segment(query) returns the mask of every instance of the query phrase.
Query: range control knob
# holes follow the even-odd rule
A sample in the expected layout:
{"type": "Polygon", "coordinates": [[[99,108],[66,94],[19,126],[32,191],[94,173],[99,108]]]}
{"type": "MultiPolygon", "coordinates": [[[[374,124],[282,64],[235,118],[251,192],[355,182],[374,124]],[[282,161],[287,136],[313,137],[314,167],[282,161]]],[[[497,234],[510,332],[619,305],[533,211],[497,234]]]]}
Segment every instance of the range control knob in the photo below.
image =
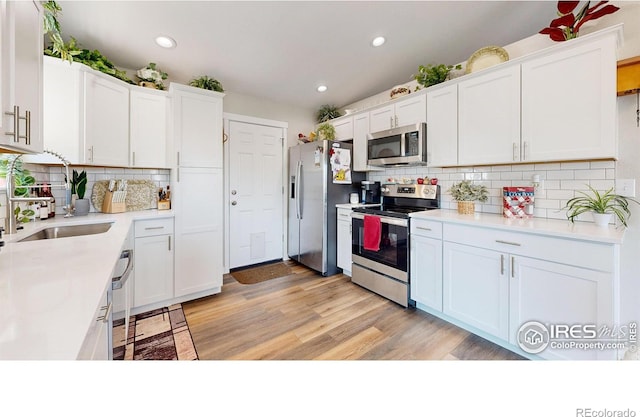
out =
{"type": "Polygon", "coordinates": [[[381,187],[381,191],[382,193],[386,193],[390,192],[390,189],[387,187],[381,187]]]}

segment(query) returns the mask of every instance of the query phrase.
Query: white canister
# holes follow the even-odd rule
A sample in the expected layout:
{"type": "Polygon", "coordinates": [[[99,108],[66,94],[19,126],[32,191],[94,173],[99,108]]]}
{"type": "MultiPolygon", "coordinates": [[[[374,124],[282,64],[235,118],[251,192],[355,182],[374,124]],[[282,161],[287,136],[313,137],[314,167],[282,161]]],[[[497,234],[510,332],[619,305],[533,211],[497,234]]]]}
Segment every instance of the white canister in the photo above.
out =
{"type": "Polygon", "coordinates": [[[353,204],[358,204],[359,202],[359,194],[357,193],[351,193],[350,196],[350,203],[353,204]]]}

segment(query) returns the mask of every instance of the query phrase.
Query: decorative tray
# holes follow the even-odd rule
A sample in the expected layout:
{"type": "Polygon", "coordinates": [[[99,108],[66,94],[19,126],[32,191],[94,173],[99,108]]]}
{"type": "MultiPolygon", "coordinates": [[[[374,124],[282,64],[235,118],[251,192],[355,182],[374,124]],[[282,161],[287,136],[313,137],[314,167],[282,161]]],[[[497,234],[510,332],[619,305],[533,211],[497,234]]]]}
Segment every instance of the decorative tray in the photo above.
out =
{"type": "MultiPolygon", "coordinates": [[[[148,180],[127,180],[127,189],[125,201],[126,207],[126,211],[137,211],[157,208],[158,191],[158,187],[155,182],[148,180]]],[[[109,186],[109,180],[96,181],[93,186],[91,198],[92,204],[98,211],[102,211],[103,203],[104,198],[109,186]]]]}
{"type": "Polygon", "coordinates": [[[474,72],[505,62],[509,60],[509,56],[506,50],[497,46],[489,46],[482,48],[473,53],[467,61],[465,73],[468,74],[474,72]]]}

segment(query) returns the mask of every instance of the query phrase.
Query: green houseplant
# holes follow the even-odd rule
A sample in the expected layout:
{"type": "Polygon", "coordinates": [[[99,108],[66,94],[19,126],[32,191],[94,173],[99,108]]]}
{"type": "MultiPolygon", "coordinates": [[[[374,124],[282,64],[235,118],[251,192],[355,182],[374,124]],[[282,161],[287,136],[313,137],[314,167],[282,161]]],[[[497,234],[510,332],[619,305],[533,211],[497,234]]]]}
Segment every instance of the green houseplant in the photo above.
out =
{"type": "Polygon", "coordinates": [[[83,170],[79,172],[74,169],[72,173],[71,186],[71,190],[72,198],[74,209],[74,214],[77,216],[86,215],[89,211],[89,200],[84,198],[86,190],[87,180],[87,173],[83,170]]]}
{"type": "Polygon", "coordinates": [[[459,70],[463,67],[459,64],[455,66],[442,64],[436,65],[430,64],[426,66],[420,65],[418,70],[418,74],[414,75],[414,79],[421,85],[426,88],[427,87],[441,83],[445,81],[453,69],[459,70]]]}
{"type": "Polygon", "coordinates": [[[209,77],[205,75],[191,80],[189,84],[191,86],[217,92],[224,92],[223,86],[217,79],[209,77]]]}
{"type": "Polygon", "coordinates": [[[460,214],[473,214],[475,210],[475,201],[486,202],[488,199],[489,192],[486,186],[473,184],[468,180],[464,180],[453,185],[449,190],[449,192],[454,200],[457,201],[457,209],[460,214]]]}
{"type": "Polygon", "coordinates": [[[332,124],[328,123],[323,123],[317,127],[317,134],[320,139],[334,140],[336,135],[335,127],[332,124]]]}
{"type": "Polygon", "coordinates": [[[576,217],[583,213],[592,212],[596,224],[600,226],[605,226],[609,224],[612,215],[615,214],[619,221],[627,228],[627,220],[631,214],[629,207],[629,202],[639,203],[636,199],[613,193],[613,187],[602,193],[587,185],[591,193],[590,194],[580,191],[576,192],[581,195],[568,200],[564,208],[567,209],[567,218],[573,223],[576,217]]]}
{"type": "Polygon", "coordinates": [[[316,114],[317,122],[320,123],[326,122],[330,120],[341,116],[340,112],[336,106],[325,104],[327,105],[322,105],[316,114]]]}
{"type": "MultiPolygon", "coordinates": [[[[19,197],[29,197],[29,190],[28,186],[34,185],[36,181],[29,170],[23,167],[22,160],[20,158],[15,162],[13,171],[14,185],[14,196],[19,197]]],[[[17,205],[14,211],[14,214],[18,222],[25,223],[30,221],[36,213],[28,207],[25,209],[17,205]]],[[[15,155],[4,155],[0,161],[0,177],[4,182],[4,186],[6,186],[6,176],[15,155]]]]}

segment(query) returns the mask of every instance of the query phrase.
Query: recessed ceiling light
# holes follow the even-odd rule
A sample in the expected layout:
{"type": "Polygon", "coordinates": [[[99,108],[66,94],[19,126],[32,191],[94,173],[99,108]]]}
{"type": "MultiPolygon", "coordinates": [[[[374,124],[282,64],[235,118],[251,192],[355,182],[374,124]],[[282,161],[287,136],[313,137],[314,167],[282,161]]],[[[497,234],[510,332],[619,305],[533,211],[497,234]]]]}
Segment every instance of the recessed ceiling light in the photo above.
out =
{"type": "Polygon", "coordinates": [[[160,46],[164,48],[173,48],[177,45],[175,40],[170,37],[166,36],[159,36],[155,38],[155,42],[160,46]]]}
{"type": "Polygon", "coordinates": [[[372,46],[376,47],[380,46],[385,43],[386,39],[384,37],[380,36],[375,38],[374,38],[372,42],[372,46]]]}
{"type": "Polygon", "coordinates": [[[327,90],[327,86],[323,85],[321,85],[317,87],[317,91],[320,92],[325,92],[327,90]]]}

